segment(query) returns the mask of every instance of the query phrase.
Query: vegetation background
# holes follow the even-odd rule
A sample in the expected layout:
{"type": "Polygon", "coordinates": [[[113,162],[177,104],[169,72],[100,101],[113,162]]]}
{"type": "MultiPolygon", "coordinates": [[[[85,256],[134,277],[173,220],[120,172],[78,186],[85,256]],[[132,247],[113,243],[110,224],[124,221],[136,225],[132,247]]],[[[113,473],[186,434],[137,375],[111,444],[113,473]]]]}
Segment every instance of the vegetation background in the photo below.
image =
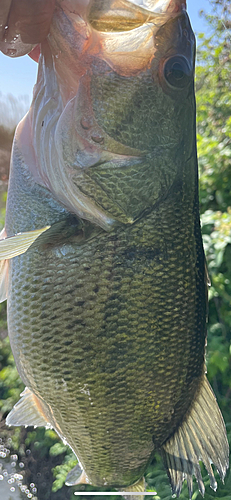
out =
{"type": "MultiPolygon", "coordinates": [[[[213,8],[212,15],[206,16],[209,27],[209,36],[200,35],[197,57],[196,81],[198,143],[200,182],[200,201],[202,230],[211,284],[209,291],[209,313],[207,359],[208,377],[215,392],[227,426],[229,440],[231,445],[231,37],[231,0],[210,0],[213,8]]],[[[3,442],[10,439],[11,447],[23,461],[25,469],[25,483],[36,483],[37,491],[35,498],[39,500],[79,500],[84,497],[74,496],[74,491],[96,491],[90,486],[84,486],[67,488],[64,484],[67,472],[77,463],[75,457],[68,447],[62,443],[54,432],[50,430],[29,428],[25,429],[18,428],[10,429],[5,427],[4,423],[6,415],[19,398],[23,385],[16,370],[7,335],[6,314],[6,306],[4,302],[0,307],[0,401],[1,435],[3,442]]],[[[149,468],[146,477],[149,491],[153,491],[155,500],[170,500],[171,493],[167,476],[162,465],[160,457],[156,455],[154,462],[149,468]]],[[[8,162],[13,132],[0,127],[0,177],[2,186],[6,186],[8,174],[6,168],[8,162]]],[[[205,500],[219,499],[224,500],[231,500],[231,474],[227,474],[225,485],[218,481],[218,489],[216,493],[210,489],[208,475],[202,466],[202,472],[206,487],[205,500]]],[[[181,496],[182,500],[188,499],[187,485],[184,485],[181,496]]],[[[196,499],[200,496],[196,485],[192,500],[196,499]]],[[[4,208],[2,208],[0,223],[4,225],[4,208]]],[[[87,499],[98,500],[103,497],[91,495],[87,499]]],[[[3,194],[2,207],[7,197],[3,194]]],[[[120,499],[116,494],[110,500],[120,499]]]]}

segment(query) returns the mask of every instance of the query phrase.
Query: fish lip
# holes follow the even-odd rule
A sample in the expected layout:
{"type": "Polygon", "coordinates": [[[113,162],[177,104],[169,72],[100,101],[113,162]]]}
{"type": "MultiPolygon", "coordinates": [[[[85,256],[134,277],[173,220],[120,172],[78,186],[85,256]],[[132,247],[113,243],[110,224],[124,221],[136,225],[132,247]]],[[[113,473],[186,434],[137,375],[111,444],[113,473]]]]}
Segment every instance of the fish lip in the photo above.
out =
{"type": "MultiPolygon", "coordinates": [[[[126,29],[119,29],[113,25],[110,28],[110,22],[105,24],[103,8],[102,11],[102,19],[99,15],[91,18],[91,8],[89,7],[86,16],[87,21],[90,25],[93,31],[100,32],[101,35],[110,33],[110,37],[116,37],[120,34],[125,33],[128,31],[140,30],[141,26],[150,24],[151,25],[161,26],[165,24],[170,16],[172,17],[186,9],[186,0],[162,0],[162,2],[157,0],[152,6],[136,3],[136,0],[125,0],[126,8],[130,7],[126,4],[130,4],[132,10],[138,11],[143,19],[139,22],[137,19],[137,26],[126,27],[126,29]],[[96,26],[99,22],[99,27],[96,26]]],[[[94,7],[97,0],[95,0],[92,7],[94,13],[94,7]]],[[[99,9],[99,13],[101,13],[101,9],[99,9]]]]}

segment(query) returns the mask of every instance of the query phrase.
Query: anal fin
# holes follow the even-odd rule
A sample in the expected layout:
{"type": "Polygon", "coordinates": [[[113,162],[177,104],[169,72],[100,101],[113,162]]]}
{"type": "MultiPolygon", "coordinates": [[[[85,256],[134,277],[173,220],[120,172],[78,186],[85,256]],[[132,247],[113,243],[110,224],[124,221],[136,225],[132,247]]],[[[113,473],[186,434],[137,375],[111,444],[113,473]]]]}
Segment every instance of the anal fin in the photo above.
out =
{"type": "Polygon", "coordinates": [[[71,486],[81,484],[90,484],[87,476],[85,472],[83,471],[78,463],[67,475],[65,483],[67,486],[71,486]]]}
{"type": "MultiPolygon", "coordinates": [[[[142,495],[136,496],[140,493],[145,492],[145,479],[141,478],[139,481],[132,485],[127,487],[117,488],[117,491],[121,491],[119,492],[124,494],[122,498],[126,500],[137,500],[138,497],[139,500],[143,500],[144,498],[142,495]],[[129,493],[129,495],[126,495],[126,492],[129,493]]],[[[79,463],[67,474],[65,483],[67,486],[71,486],[83,484],[91,484],[86,474],[82,469],[79,463]]]]}
{"type": "Polygon", "coordinates": [[[213,392],[205,375],[204,376],[199,391],[192,405],[190,410],[182,424],[172,437],[163,445],[162,454],[171,484],[173,494],[179,496],[181,492],[184,479],[187,479],[190,500],[192,498],[193,490],[193,476],[194,474],[198,483],[199,490],[203,496],[205,489],[200,471],[199,461],[203,462],[209,474],[211,488],[216,492],[217,485],[211,464],[213,464],[218,471],[223,482],[229,465],[229,447],[227,439],[225,424],[213,392]]]}
{"type": "Polygon", "coordinates": [[[50,420],[45,407],[41,400],[37,398],[35,394],[34,394],[30,389],[26,388],[21,394],[22,398],[18,401],[14,407],[8,415],[6,419],[6,424],[10,426],[22,426],[47,427],[51,428],[52,426],[49,421],[50,420]]]}

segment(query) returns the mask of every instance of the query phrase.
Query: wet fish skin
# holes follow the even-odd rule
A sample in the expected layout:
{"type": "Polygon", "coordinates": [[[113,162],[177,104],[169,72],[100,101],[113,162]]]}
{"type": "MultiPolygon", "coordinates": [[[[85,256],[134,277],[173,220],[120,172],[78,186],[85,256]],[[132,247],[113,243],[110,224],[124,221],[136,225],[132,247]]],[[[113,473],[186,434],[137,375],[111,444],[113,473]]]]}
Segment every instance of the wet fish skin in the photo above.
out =
{"type": "MultiPolygon", "coordinates": [[[[57,122],[55,116],[60,104],[58,64],[49,56],[59,40],[54,23],[48,45],[44,45],[44,56],[40,63],[39,78],[31,111],[16,133],[7,206],[6,229],[7,236],[51,225],[25,253],[9,261],[8,322],[12,348],[19,373],[30,391],[23,398],[45,419],[71,447],[78,457],[90,483],[100,487],[106,484],[121,488],[133,484],[143,476],[155,450],[162,448],[173,489],[179,494],[183,475],[187,475],[191,494],[191,475],[199,473],[194,463],[199,461],[198,426],[204,428],[207,408],[204,413],[199,394],[208,393],[206,403],[215,423],[211,422],[209,444],[204,436],[202,460],[222,463],[220,474],[224,476],[227,465],[228,448],[222,418],[205,382],[206,296],[205,261],[200,229],[195,131],[195,104],[193,80],[194,60],[194,38],[186,13],[182,12],[159,27],[155,34],[156,50],[151,64],[144,70],[126,76],[98,56],[91,57],[92,75],[83,74],[78,84],[78,91],[57,122]],[[58,142],[64,163],[72,171],[68,181],[96,205],[95,211],[85,207],[84,218],[78,217],[77,210],[70,211],[58,185],[50,185],[39,162],[37,174],[25,154],[23,130],[32,133],[32,148],[47,167],[41,139],[44,132],[53,154],[58,142]],[[188,76],[187,84],[179,90],[171,88],[164,78],[164,62],[179,55],[187,62],[188,76]],[[190,435],[191,416],[196,407],[199,421],[190,435]],[[173,471],[185,457],[186,469],[180,470],[176,480],[173,471]],[[39,121],[44,109],[44,98],[51,116],[44,115],[44,124],[39,121]],[[88,117],[92,127],[81,126],[81,119],[88,117]],[[92,129],[101,134],[99,143],[92,138],[92,129]],[[180,461],[174,435],[181,444],[180,461]],[[85,149],[76,148],[84,141],[85,149]],[[67,123],[74,123],[75,127],[68,128],[67,123]]],[[[12,422],[15,414],[21,423],[24,411],[18,417],[16,407],[7,421],[12,422]]],[[[57,13],[57,23],[64,18],[57,13]]]]}
{"type": "MultiPolygon", "coordinates": [[[[152,435],[157,449],[174,428],[187,409],[203,372],[204,339],[195,321],[195,303],[204,288],[203,273],[197,295],[191,293],[191,284],[195,282],[195,273],[191,265],[192,256],[188,249],[195,240],[188,227],[189,202],[179,210],[178,201],[182,195],[180,189],[153,213],[133,225],[108,234],[104,232],[82,245],[77,244],[53,245],[52,240],[30,250],[10,263],[10,284],[8,307],[13,313],[8,317],[9,331],[14,333],[12,346],[19,372],[26,385],[52,408],[52,413],[67,441],[77,454],[92,484],[103,485],[105,476],[109,485],[123,486],[136,481],[144,472],[154,447],[152,435]],[[105,450],[107,446],[113,449],[113,465],[109,464],[105,450]],[[92,427],[94,438],[85,431],[85,426],[92,427]],[[175,236],[168,245],[166,241],[173,232],[175,236]],[[131,461],[137,462],[135,470],[131,470],[131,461]],[[169,318],[171,314],[171,333],[169,337],[169,318]],[[153,342],[153,328],[157,326],[155,336],[153,342]],[[163,299],[168,293],[168,303],[163,299]],[[195,336],[190,335],[193,327],[195,336]],[[180,411],[175,410],[181,403],[180,411]],[[25,283],[24,273],[28,276],[25,283]]],[[[22,216],[26,218],[29,205],[37,213],[36,224],[54,224],[60,215],[57,209],[50,216],[45,196],[35,209],[34,198],[24,193],[16,200],[22,216]]],[[[191,221],[195,218],[191,207],[191,221]]]]}

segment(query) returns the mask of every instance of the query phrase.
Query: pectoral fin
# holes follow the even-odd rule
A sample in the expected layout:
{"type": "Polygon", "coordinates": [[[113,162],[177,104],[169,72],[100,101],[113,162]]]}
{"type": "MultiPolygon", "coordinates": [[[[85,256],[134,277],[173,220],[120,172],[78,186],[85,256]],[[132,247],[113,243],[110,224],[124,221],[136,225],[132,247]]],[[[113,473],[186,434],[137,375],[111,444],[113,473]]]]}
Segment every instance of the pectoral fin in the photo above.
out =
{"type": "Polygon", "coordinates": [[[5,239],[0,239],[0,260],[10,259],[26,252],[36,239],[44,232],[50,228],[50,226],[43,227],[45,228],[21,233],[19,233],[13,236],[4,238],[5,239]]]}
{"type": "MultiPolygon", "coordinates": [[[[7,299],[8,283],[8,265],[7,260],[3,260],[1,261],[0,262],[0,303],[7,299]]],[[[0,233],[0,241],[6,238],[7,235],[6,234],[5,228],[4,227],[0,233]]]]}
{"type": "Polygon", "coordinates": [[[7,299],[8,283],[8,262],[7,260],[4,260],[0,261],[0,303],[6,300],[7,299]]]}
{"type": "Polygon", "coordinates": [[[8,281],[8,260],[21,254],[26,252],[36,239],[45,231],[51,227],[49,226],[44,227],[44,228],[37,230],[19,233],[11,237],[7,237],[6,233],[5,228],[1,231],[0,236],[0,303],[7,299],[8,281]]]}
{"type": "Polygon", "coordinates": [[[225,425],[215,397],[206,376],[204,376],[199,392],[193,403],[190,411],[180,427],[170,439],[163,445],[162,454],[171,484],[173,494],[179,496],[182,489],[183,479],[187,479],[190,500],[192,498],[193,490],[193,475],[195,475],[198,485],[199,490],[203,496],[205,489],[201,474],[199,463],[200,459],[204,464],[209,474],[211,487],[215,492],[217,485],[211,463],[217,469],[223,482],[229,465],[229,447],[227,439],[225,425]]]}
{"type": "Polygon", "coordinates": [[[16,404],[9,414],[6,419],[6,424],[10,426],[22,426],[47,427],[51,427],[49,416],[47,413],[45,406],[40,399],[38,399],[34,393],[30,389],[26,388],[21,395],[22,397],[16,404]]]}

